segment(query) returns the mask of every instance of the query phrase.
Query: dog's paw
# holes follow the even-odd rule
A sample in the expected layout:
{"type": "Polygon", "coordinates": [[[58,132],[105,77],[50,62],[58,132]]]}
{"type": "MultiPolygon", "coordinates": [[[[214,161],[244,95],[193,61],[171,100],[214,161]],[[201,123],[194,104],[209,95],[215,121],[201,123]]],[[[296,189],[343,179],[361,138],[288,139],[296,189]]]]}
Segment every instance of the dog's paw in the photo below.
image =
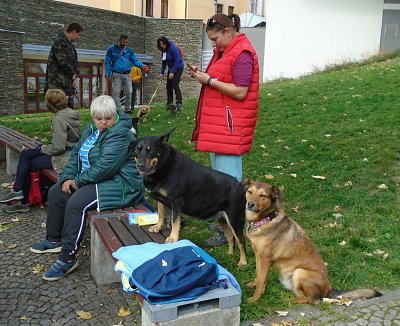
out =
{"type": "Polygon", "coordinates": [[[248,264],[247,260],[240,260],[237,265],[239,267],[246,266],[248,264]]]}
{"type": "Polygon", "coordinates": [[[152,233],[159,233],[161,229],[161,227],[156,224],[157,225],[154,225],[150,227],[149,227],[148,231],[152,233]]]}
{"type": "Polygon", "coordinates": [[[166,238],[165,244],[166,243],[173,243],[177,241],[178,239],[175,238],[170,236],[171,237],[166,238]]]}
{"type": "Polygon", "coordinates": [[[254,296],[256,295],[253,296],[248,299],[248,303],[252,303],[256,302],[259,298],[259,296],[254,296]]]}
{"type": "Polygon", "coordinates": [[[255,282],[249,282],[245,285],[249,288],[255,288],[256,286],[255,282]]]}

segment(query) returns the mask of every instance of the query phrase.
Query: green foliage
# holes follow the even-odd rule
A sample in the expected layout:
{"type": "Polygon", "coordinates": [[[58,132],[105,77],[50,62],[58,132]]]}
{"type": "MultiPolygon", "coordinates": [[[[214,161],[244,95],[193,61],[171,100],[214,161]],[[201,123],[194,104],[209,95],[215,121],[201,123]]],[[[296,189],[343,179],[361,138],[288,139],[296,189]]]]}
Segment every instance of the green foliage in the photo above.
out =
{"type": "MultiPolygon", "coordinates": [[[[333,288],[350,289],[360,287],[376,287],[381,289],[399,287],[400,264],[399,225],[399,192],[400,170],[399,160],[400,118],[400,59],[398,55],[378,59],[359,64],[354,64],[294,80],[279,80],[261,86],[258,122],[252,152],[244,156],[244,176],[272,183],[283,189],[286,209],[289,215],[303,227],[314,241],[328,267],[333,288]]],[[[244,285],[255,277],[255,260],[251,248],[247,243],[248,266],[237,268],[238,252],[232,257],[226,254],[227,246],[210,250],[223,266],[233,273],[242,286],[243,294],[241,310],[243,320],[256,320],[276,311],[288,309],[292,304],[288,300],[294,296],[280,285],[276,273],[271,271],[265,294],[257,304],[248,304],[247,299],[254,293],[244,285]]],[[[169,142],[202,164],[209,166],[209,154],[195,151],[190,139],[194,128],[197,98],[185,101],[183,111],[176,117],[171,116],[163,104],[157,104],[152,108],[148,120],[139,125],[139,135],[160,135],[176,126],[169,142]]],[[[42,140],[48,140],[50,135],[51,114],[36,114],[0,118],[0,123],[42,140]]],[[[187,218],[187,225],[180,235],[204,247],[205,239],[213,234],[207,230],[207,223],[187,218]]],[[[88,110],[81,110],[82,124],[90,119],[88,110]]]]}

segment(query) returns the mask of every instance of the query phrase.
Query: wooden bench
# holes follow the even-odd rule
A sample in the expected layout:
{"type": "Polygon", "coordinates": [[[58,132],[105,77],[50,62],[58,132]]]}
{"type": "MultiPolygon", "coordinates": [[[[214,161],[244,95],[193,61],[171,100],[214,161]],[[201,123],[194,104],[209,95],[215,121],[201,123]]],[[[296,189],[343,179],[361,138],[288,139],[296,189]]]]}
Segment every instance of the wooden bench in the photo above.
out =
{"type": "MultiPolygon", "coordinates": [[[[20,154],[24,149],[30,149],[38,147],[43,143],[38,140],[36,140],[17,131],[11,129],[4,126],[0,126],[0,160],[6,161],[6,171],[8,175],[15,175],[17,167],[20,154]]],[[[57,172],[51,169],[45,169],[40,172],[52,183],[56,183],[58,181],[59,175],[57,172]]]]}
{"type": "MultiPolygon", "coordinates": [[[[91,273],[97,285],[111,284],[120,281],[119,273],[114,271],[114,267],[116,260],[112,257],[112,253],[116,251],[123,246],[142,244],[149,242],[164,243],[170,233],[170,229],[165,228],[159,233],[152,233],[148,231],[149,226],[129,225],[128,218],[128,212],[120,211],[122,212],[97,215],[91,215],[91,273]]],[[[142,212],[147,210],[142,207],[142,209],[130,209],[129,212],[142,212]]]]}
{"type": "Polygon", "coordinates": [[[15,175],[20,153],[25,149],[31,149],[36,147],[42,144],[41,142],[23,134],[19,132],[13,130],[4,126],[0,126],[0,159],[6,162],[6,170],[8,175],[15,175]]]}

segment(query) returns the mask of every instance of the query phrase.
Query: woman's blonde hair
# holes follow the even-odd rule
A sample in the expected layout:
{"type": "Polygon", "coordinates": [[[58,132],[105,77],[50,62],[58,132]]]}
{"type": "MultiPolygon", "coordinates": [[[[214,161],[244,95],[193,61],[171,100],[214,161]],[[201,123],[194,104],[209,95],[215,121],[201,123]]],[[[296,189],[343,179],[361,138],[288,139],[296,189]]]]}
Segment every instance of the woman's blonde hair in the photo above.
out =
{"type": "Polygon", "coordinates": [[[116,115],[116,106],[114,100],[111,96],[106,95],[102,95],[97,97],[93,100],[91,104],[90,109],[91,116],[99,119],[108,118],[112,117],[116,115]]]}
{"type": "Polygon", "coordinates": [[[47,110],[53,113],[57,112],[59,110],[65,109],[67,106],[68,101],[68,97],[66,95],[63,90],[54,88],[48,90],[45,95],[45,106],[47,110]]]}

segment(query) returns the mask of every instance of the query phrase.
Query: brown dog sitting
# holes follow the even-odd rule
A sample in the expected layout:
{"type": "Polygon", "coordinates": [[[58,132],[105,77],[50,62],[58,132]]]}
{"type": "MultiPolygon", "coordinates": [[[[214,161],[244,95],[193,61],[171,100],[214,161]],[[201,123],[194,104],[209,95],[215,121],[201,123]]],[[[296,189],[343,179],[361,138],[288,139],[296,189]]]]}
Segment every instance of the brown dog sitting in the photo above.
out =
{"type": "Polygon", "coordinates": [[[348,292],[342,292],[334,291],[331,287],[326,266],[323,261],[317,248],[300,226],[286,215],[280,204],[280,191],[277,187],[261,182],[251,182],[248,186],[246,194],[246,218],[249,224],[247,231],[247,236],[255,253],[256,263],[256,279],[246,285],[251,288],[255,288],[255,292],[248,302],[254,302],[260,298],[264,292],[270,267],[274,267],[279,272],[279,278],[283,286],[292,291],[296,296],[294,303],[303,303],[318,304],[323,297],[331,298],[340,294],[345,299],[371,298],[382,294],[375,290],[369,289],[360,289],[348,292]]]}

